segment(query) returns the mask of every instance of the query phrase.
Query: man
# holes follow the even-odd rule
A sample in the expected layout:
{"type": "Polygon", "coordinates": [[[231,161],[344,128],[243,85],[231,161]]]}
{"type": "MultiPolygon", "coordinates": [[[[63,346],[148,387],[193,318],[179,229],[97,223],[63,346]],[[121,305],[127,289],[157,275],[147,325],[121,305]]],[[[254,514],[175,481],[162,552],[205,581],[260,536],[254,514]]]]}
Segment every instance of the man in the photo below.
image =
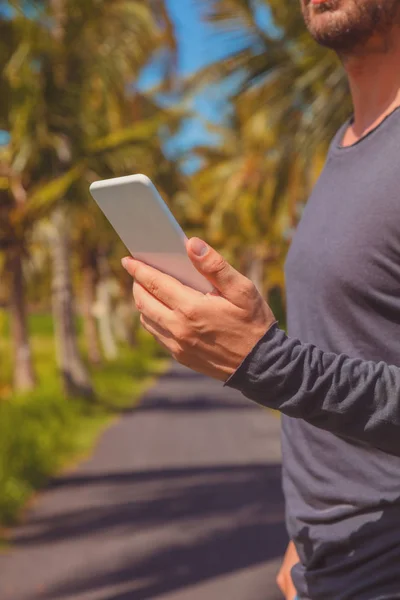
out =
{"type": "Polygon", "coordinates": [[[214,250],[195,237],[187,243],[188,254],[195,266],[214,286],[217,292],[205,296],[132,259],[124,259],[125,266],[135,278],[134,293],[143,324],[181,363],[224,382],[260,404],[278,409],[283,413],[283,479],[287,508],[287,527],[292,540],[279,582],[290,600],[296,595],[288,576],[290,567],[296,591],[300,599],[323,600],[378,600],[400,598],[400,150],[400,0],[301,0],[306,25],[315,39],[339,53],[348,74],[354,106],[354,119],[344,125],[333,140],[325,168],[308,203],[287,259],[286,270],[289,338],[278,326],[271,311],[251,283],[225,262],[214,250]]]}

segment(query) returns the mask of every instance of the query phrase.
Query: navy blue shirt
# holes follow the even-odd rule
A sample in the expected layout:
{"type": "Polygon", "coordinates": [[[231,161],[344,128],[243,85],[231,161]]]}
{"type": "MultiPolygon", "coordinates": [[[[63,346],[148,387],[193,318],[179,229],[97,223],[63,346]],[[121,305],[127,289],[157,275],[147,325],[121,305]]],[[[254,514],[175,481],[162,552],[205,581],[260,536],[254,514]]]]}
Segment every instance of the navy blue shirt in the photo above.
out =
{"type": "Polygon", "coordinates": [[[324,170],[305,209],[287,258],[286,268],[288,336],[275,324],[258,343],[227,383],[256,402],[283,411],[283,480],[289,535],[295,542],[302,562],[291,571],[301,598],[315,600],[378,600],[400,598],[400,109],[396,109],[374,130],[353,146],[344,148],[340,144],[347,124],[338,133],[332,142],[324,170]]]}

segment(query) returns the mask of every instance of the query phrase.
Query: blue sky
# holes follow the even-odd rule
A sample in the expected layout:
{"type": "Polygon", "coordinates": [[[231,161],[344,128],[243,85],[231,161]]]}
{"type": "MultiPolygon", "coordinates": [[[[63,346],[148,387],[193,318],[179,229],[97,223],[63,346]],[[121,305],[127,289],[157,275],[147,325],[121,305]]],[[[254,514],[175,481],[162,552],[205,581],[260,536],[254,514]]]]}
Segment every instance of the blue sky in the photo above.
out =
{"type": "MultiPolygon", "coordinates": [[[[193,73],[210,63],[217,61],[238,48],[238,38],[233,34],[224,34],[214,28],[202,18],[204,3],[198,0],[167,0],[168,7],[176,28],[179,48],[178,68],[180,75],[184,77],[193,73]]],[[[217,138],[208,131],[203,124],[205,120],[219,124],[229,109],[229,103],[227,98],[232,89],[232,82],[227,82],[223,85],[211,87],[196,95],[191,108],[198,116],[185,122],[178,136],[167,145],[166,151],[184,153],[197,144],[212,144],[217,138]]],[[[258,23],[272,35],[279,35],[278,31],[273,27],[270,13],[263,2],[257,11],[258,23]]],[[[157,82],[157,69],[151,65],[145,71],[141,79],[141,85],[145,88],[157,82]]],[[[190,160],[188,164],[189,171],[194,168],[196,161],[190,160]]]]}
{"type": "MultiPolygon", "coordinates": [[[[204,3],[198,0],[167,0],[169,10],[175,24],[179,47],[178,68],[181,76],[186,76],[223,57],[238,44],[235,38],[218,32],[203,20],[201,12],[204,3]]],[[[225,85],[207,89],[197,95],[192,104],[191,109],[195,111],[198,116],[185,122],[179,135],[168,145],[167,150],[182,153],[197,144],[211,144],[216,138],[205,129],[204,120],[217,123],[221,121],[229,106],[227,99],[230,90],[229,85],[225,85]]],[[[143,72],[139,85],[143,88],[150,87],[156,83],[158,78],[157,66],[152,64],[143,72]]],[[[260,24],[269,29],[271,24],[270,14],[264,8],[258,13],[260,24]]],[[[0,144],[5,141],[4,134],[0,130],[0,144]]]]}
{"type": "MultiPolygon", "coordinates": [[[[167,0],[169,10],[175,25],[179,48],[178,67],[180,76],[185,77],[197,71],[208,64],[225,56],[231,45],[225,36],[218,33],[202,19],[201,8],[203,3],[196,0],[167,0]]],[[[179,135],[167,146],[173,152],[184,152],[197,144],[208,144],[217,139],[204,128],[204,120],[219,123],[228,106],[226,98],[230,88],[219,87],[209,88],[195,97],[191,109],[197,113],[198,117],[185,122],[179,135]]],[[[145,88],[156,83],[157,79],[157,69],[151,64],[143,74],[141,80],[141,86],[145,88]]]]}
{"type": "MultiPolygon", "coordinates": [[[[175,24],[179,45],[179,73],[184,76],[194,72],[209,63],[223,56],[227,50],[225,38],[213,32],[211,27],[202,21],[199,5],[203,4],[197,0],[167,0],[169,9],[175,24]]],[[[212,137],[205,130],[200,119],[205,118],[214,121],[218,121],[220,115],[226,106],[226,101],[221,91],[209,90],[196,97],[192,108],[198,112],[200,118],[191,120],[184,125],[180,134],[171,146],[171,149],[182,151],[199,143],[211,143],[212,137]]],[[[158,76],[156,66],[152,65],[146,69],[141,78],[141,87],[146,88],[156,83],[158,76]]],[[[4,135],[0,131],[0,144],[4,135]]]]}
{"type": "Polygon", "coordinates": [[[175,23],[177,33],[180,45],[179,64],[180,72],[184,75],[192,73],[212,61],[224,56],[226,52],[226,48],[224,44],[224,38],[214,32],[209,24],[205,23],[202,17],[201,7],[203,3],[196,0],[167,0],[170,13],[175,23]]]}

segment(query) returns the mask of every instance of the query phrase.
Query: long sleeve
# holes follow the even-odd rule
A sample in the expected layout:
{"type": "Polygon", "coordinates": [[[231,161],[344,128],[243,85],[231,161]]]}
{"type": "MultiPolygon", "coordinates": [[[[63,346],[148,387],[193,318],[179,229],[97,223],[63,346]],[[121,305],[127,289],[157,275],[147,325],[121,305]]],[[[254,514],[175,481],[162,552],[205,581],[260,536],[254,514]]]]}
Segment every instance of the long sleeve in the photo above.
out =
{"type": "Polygon", "coordinates": [[[289,416],[302,419],[329,432],[369,444],[389,453],[400,456],[400,368],[381,362],[365,361],[322,351],[313,345],[302,343],[298,340],[290,338],[275,324],[256,345],[225,384],[242,392],[245,396],[261,405],[278,410],[289,416]]]}

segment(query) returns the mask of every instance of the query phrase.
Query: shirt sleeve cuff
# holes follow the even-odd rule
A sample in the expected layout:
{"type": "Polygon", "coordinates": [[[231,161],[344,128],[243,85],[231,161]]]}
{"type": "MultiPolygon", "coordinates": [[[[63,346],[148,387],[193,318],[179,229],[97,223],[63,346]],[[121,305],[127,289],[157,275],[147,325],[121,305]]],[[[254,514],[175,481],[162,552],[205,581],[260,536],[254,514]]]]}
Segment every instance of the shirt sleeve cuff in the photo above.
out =
{"type": "Polygon", "coordinates": [[[280,329],[277,322],[274,322],[261,339],[260,339],[234,372],[227,380],[224,384],[224,386],[236,389],[241,390],[248,385],[250,381],[257,379],[257,366],[262,362],[262,358],[272,353],[282,346],[287,337],[284,331],[280,329]]]}

